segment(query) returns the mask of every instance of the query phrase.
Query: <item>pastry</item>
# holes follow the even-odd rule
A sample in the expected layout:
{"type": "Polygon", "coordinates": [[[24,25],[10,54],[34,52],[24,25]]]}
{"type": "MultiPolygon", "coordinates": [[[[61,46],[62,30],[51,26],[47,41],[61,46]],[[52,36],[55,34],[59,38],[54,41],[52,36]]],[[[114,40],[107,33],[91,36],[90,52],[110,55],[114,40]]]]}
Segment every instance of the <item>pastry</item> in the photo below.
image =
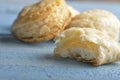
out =
{"type": "Polygon", "coordinates": [[[70,58],[78,60],[84,62],[89,63],[95,66],[99,66],[100,65],[114,62],[120,60],[120,46],[118,42],[113,40],[113,39],[106,34],[98,30],[90,28],[78,28],[74,27],[76,28],[71,28],[66,30],[61,33],[58,34],[55,39],[56,45],[56,49],[55,47],[54,53],[55,57],[70,58]]]}
{"type": "Polygon", "coordinates": [[[83,12],[78,15],[77,15],[73,18],[71,22],[67,27],[68,28],[73,27],[88,28],[94,28],[103,32],[107,34],[111,37],[113,37],[111,38],[117,41],[119,40],[119,36],[118,38],[119,34],[120,22],[116,16],[110,12],[103,10],[96,9],[94,10],[90,10],[83,12]]]}
{"type": "Polygon", "coordinates": [[[13,24],[11,30],[13,35],[18,39],[25,42],[32,42],[30,43],[37,42],[46,41],[51,39],[54,38],[55,35],[60,32],[64,30],[65,26],[70,22],[71,18],[71,14],[65,1],[66,0],[44,0],[40,1],[31,5],[24,7],[13,24]]]}
{"type": "Polygon", "coordinates": [[[71,13],[71,16],[74,17],[79,14],[80,14],[80,12],[76,10],[72,7],[68,5],[68,7],[71,13]]]}

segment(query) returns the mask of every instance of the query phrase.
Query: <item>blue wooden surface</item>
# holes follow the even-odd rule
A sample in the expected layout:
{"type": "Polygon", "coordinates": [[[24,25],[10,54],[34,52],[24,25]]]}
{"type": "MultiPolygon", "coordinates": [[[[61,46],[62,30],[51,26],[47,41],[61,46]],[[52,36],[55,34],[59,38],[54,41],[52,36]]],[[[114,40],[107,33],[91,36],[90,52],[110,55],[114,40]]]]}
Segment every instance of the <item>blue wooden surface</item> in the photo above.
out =
{"type": "MultiPolygon", "coordinates": [[[[55,59],[53,56],[54,43],[53,41],[43,42],[44,43],[31,44],[23,43],[16,40],[10,33],[10,27],[12,23],[23,6],[27,4],[27,2],[25,3],[18,3],[14,4],[10,3],[0,3],[0,80],[119,80],[120,78],[120,62],[104,65],[98,67],[94,67],[88,64],[83,63],[75,61],[76,60],[62,59],[55,59]]],[[[98,8],[101,9],[105,9],[111,11],[115,14],[120,18],[120,4],[118,3],[114,4],[112,3],[108,4],[102,3],[96,3],[80,2],[76,3],[74,1],[72,2],[67,2],[75,8],[82,12],[83,11],[90,9],[94,9],[98,8]]]]}

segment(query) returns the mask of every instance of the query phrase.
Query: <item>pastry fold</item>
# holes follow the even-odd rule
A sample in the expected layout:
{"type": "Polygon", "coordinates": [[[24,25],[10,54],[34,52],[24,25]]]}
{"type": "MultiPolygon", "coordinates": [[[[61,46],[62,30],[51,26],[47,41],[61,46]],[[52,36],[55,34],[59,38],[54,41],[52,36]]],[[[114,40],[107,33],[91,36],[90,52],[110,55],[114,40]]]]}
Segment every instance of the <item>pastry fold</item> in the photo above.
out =
{"type": "Polygon", "coordinates": [[[90,28],[72,28],[68,29],[57,35],[55,39],[56,44],[56,48],[54,49],[54,53],[55,57],[59,57],[68,58],[76,59],[80,61],[89,63],[95,66],[96,66],[100,65],[114,62],[120,60],[120,47],[119,43],[115,41],[110,37],[106,34],[98,30],[90,28]]]}
{"type": "Polygon", "coordinates": [[[11,29],[12,33],[16,38],[25,42],[37,42],[46,41],[51,39],[54,38],[55,35],[60,32],[64,30],[65,26],[70,22],[71,18],[71,14],[65,1],[66,0],[44,0],[40,1],[31,5],[24,7],[13,24],[11,29]]]}

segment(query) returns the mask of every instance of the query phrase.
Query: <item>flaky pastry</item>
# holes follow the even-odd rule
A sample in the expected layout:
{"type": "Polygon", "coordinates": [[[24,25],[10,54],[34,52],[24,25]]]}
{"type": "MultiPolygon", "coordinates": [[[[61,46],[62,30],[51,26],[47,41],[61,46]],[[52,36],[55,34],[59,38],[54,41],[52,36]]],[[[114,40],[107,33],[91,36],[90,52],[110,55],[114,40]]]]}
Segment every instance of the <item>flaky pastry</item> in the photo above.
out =
{"type": "Polygon", "coordinates": [[[66,0],[43,0],[41,1],[28,6],[24,7],[13,24],[11,29],[12,33],[16,38],[25,42],[37,42],[46,41],[51,39],[54,38],[55,35],[63,30],[64,30],[65,26],[70,22],[71,18],[71,14],[65,1],[66,0]]]}
{"type": "Polygon", "coordinates": [[[89,63],[95,66],[96,66],[109,63],[114,62],[120,60],[120,47],[119,43],[111,39],[111,37],[110,37],[106,34],[101,32],[101,31],[95,29],[89,28],[71,28],[69,29],[68,29],[57,35],[55,39],[56,45],[56,49],[55,47],[54,53],[55,57],[59,57],[68,58],[76,59],[80,61],[89,63]]]}
{"type": "Polygon", "coordinates": [[[67,27],[68,28],[73,27],[88,28],[94,28],[103,32],[107,34],[111,37],[113,37],[111,38],[117,41],[119,40],[119,34],[120,22],[116,16],[110,12],[105,10],[96,9],[94,10],[90,10],[83,12],[78,15],[77,15],[73,18],[71,22],[67,27]]]}

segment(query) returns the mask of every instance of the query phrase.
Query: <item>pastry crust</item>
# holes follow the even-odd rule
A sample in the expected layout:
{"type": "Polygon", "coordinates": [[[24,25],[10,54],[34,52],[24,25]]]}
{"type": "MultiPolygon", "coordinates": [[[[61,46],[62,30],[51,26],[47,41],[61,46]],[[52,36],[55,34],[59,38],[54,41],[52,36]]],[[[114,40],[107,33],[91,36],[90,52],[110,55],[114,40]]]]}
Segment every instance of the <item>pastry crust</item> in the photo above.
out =
{"type": "Polygon", "coordinates": [[[28,6],[24,7],[13,24],[11,29],[12,33],[16,38],[25,42],[37,42],[46,41],[51,39],[54,38],[55,35],[60,32],[64,30],[65,26],[70,22],[71,18],[71,14],[64,0],[43,0],[41,1],[36,3],[28,6]]]}
{"type": "Polygon", "coordinates": [[[113,37],[111,38],[117,41],[119,40],[119,34],[120,22],[116,16],[110,12],[104,10],[96,9],[94,10],[89,10],[81,13],[73,18],[71,22],[67,27],[67,29],[73,27],[88,28],[94,28],[103,32],[107,34],[111,37],[113,37]]]}
{"type": "Polygon", "coordinates": [[[80,61],[89,63],[95,66],[96,66],[100,65],[114,62],[120,60],[120,47],[119,43],[113,40],[107,35],[98,30],[90,28],[72,28],[68,29],[57,35],[57,37],[55,39],[56,45],[56,49],[55,47],[54,53],[55,57],[59,57],[68,58],[76,59],[80,61]]]}

